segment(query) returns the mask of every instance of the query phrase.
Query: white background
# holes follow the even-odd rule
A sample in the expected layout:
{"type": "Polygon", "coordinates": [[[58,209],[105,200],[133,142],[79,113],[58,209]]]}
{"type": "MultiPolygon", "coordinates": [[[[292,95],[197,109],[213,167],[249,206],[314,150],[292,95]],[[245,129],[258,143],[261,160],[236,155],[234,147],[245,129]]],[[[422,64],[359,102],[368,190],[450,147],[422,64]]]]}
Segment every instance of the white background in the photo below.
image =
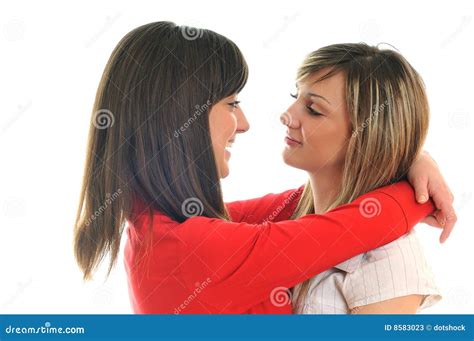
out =
{"type": "Polygon", "coordinates": [[[459,218],[455,231],[445,245],[438,244],[439,231],[421,224],[416,228],[444,296],[444,300],[424,313],[474,313],[473,261],[474,257],[473,190],[473,85],[473,9],[469,0],[440,5],[433,2],[301,1],[257,1],[225,2],[203,0],[190,2],[166,1],[106,1],[84,2],[18,1],[0,4],[0,161],[0,313],[131,313],[122,254],[108,281],[104,282],[104,266],[94,282],[83,284],[72,253],[72,234],[82,175],[89,121],[96,89],[106,61],[118,41],[133,28],[154,21],[167,20],[214,30],[234,40],[246,56],[250,69],[250,80],[239,98],[251,125],[250,132],[239,137],[233,151],[230,176],[224,181],[225,200],[247,198],[298,186],[306,181],[306,174],[283,164],[280,155],[283,145],[284,128],[280,126],[278,115],[286,110],[291,101],[289,93],[293,91],[295,70],[306,54],[328,44],[350,42],[389,43],[397,48],[421,74],[427,86],[432,112],[429,136],[425,147],[438,162],[456,197],[455,204],[459,218]]]}

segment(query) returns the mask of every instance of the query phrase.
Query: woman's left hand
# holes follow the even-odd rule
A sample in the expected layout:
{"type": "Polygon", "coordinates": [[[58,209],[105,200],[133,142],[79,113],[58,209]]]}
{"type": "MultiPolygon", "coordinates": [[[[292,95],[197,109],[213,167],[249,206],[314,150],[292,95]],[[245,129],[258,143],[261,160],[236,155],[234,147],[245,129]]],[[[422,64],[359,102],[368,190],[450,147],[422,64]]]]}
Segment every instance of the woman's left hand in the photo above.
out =
{"type": "Polygon", "coordinates": [[[454,197],[439,169],[436,163],[427,152],[423,151],[417,158],[409,169],[408,176],[408,180],[415,190],[416,200],[420,203],[424,203],[431,197],[437,209],[432,216],[429,216],[422,221],[432,226],[438,227],[444,229],[440,237],[440,242],[444,243],[452,231],[457,220],[456,214],[453,205],[454,197]]]}

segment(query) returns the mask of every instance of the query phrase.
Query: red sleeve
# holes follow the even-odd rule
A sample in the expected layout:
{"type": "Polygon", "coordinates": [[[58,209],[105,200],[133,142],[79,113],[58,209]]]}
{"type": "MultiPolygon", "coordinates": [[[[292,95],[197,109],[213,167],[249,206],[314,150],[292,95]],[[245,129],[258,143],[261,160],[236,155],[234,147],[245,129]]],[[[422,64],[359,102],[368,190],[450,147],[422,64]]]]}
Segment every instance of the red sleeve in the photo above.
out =
{"type": "Polygon", "coordinates": [[[301,196],[304,186],[299,187],[301,188],[289,190],[276,194],[268,194],[262,197],[248,200],[230,202],[225,204],[233,222],[245,222],[251,224],[257,224],[269,221],[275,222],[289,219],[293,213],[301,196]]]}
{"type": "Polygon", "coordinates": [[[196,282],[210,277],[210,284],[200,295],[201,300],[222,313],[241,313],[253,306],[269,298],[272,290],[278,287],[289,288],[347,259],[390,242],[400,237],[408,231],[419,221],[434,210],[432,202],[421,205],[416,203],[413,190],[407,182],[401,182],[366,194],[349,204],[341,206],[323,215],[307,215],[296,220],[279,222],[268,222],[257,225],[230,222],[203,217],[194,217],[181,224],[177,232],[185,243],[177,253],[181,258],[180,272],[186,286],[192,291],[196,282]]]}

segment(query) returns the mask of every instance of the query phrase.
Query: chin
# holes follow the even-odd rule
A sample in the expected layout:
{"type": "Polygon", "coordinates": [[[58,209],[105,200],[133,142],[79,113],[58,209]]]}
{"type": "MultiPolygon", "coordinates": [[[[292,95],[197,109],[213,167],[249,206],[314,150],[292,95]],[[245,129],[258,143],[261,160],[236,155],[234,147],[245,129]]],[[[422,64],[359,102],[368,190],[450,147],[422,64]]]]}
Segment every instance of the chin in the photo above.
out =
{"type": "Polygon", "coordinates": [[[226,178],[229,175],[230,171],[229,173],[229,168],[227,164],[223,166],[219,171],[219,177],[222,179],[226,178]]]}
{"type": "Polygon", "coordinates": [[[294,168],[307,171],[308,167],[308,165],[304,164],[304,161],[302,160],[298,160],[298,159],[295,154],[292,154],[284,151],[282,155],[283,159],[283,162],[287,165],[294,168]]]}
{"type": "Polygon", "coordinates": [[[295,165],[295,155],[291,153],[290,153],[286,150],[285,149],[282,153],[283,162],[289,166],[293,167],[297,167],[295,165]]]}

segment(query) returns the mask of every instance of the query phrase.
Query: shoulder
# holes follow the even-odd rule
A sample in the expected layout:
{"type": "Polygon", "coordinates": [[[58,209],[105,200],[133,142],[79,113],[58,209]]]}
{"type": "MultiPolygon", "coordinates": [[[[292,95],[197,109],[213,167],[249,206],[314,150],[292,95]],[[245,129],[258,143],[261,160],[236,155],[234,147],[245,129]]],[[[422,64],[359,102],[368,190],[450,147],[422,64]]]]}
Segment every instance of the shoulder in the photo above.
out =
{"type": "MultiPolygon", "coordinates": [[[[347,272],[344,285],[345,296],[348,300],[350,308],[357,306],[365,305],[408,295],[422,295],[430,298],[423,303],[431,302],[430,306],[441,299],[432,270],[427,261],[421,244],[413,229],[411,232],[390,243],[359,256],[359,263],[347,272]]],[[[423,307],[429,306],[424,304],[423,307]]]]}

